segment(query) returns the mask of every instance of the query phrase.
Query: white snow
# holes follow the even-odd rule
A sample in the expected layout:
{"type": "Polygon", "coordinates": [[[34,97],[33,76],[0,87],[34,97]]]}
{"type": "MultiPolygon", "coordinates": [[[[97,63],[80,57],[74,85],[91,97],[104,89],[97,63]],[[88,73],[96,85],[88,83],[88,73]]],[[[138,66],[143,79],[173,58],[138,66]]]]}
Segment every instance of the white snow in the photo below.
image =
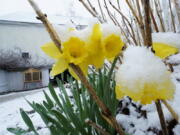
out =
{"type": "Polygon", "coordinates": [[[162,32],[158,33],[154,33],[152,34],[152,38],[153,42],[155,42],[167,44],[175,47],[180,48],[180,34],[179,33],[167,32],[164,33],[162,32]]]}
{"type": "MultiPolygon", "coordinates": [[[[129,46],[125,51],[123,54],[122,66],[121,64],[116,74],[116,80],[119,85],[133,91],[137,92],[142,89],[143,89],[144,85],[149,83],[162,84],[168,80],[170,79],[170,74],[169,74],[165,65],[160,58],[159,58],[153,54],[150,50],[145,47],[135,46],[129,46]]],[[[161,87],[163,87],[163,85],[158,85],[161,87]]]]}
{"type": "MultiPolygon", "coordinates": [[[[42,103],[43,100],[45,100],[44,93],[43,95],[43,90],[52,98],[49,92],[48,88],[42,88],[44,89],[40,89],[24,92],[16,93],[12,93],[5,95],[1,95],[0,98],[0,135],[12,135],[11,133],[7,131],[7,128],[10,127],[20,127],[24,129],[27,129],[27,127],[23,121],[21,117],[19,109],[22,108],[26,111],[29,112],[33,110],[30,106],[26,101],[25,99],[26,99],[31,102],[42,103]]],[[[38,127],[43,128],[37,131],[41,135],[50,135],[49,131],[46,127],[39,115],[40,114],[34,113],[29,114],[29,115],[36,129],[38,127]]],[[[68,95],[68,96],[72,96],[72,92],[71,94],[69,87],[71,87],[67,84],[66,86],[65,84],[66,91],[68,95]]],[[[59,91],[59,88],[55,88],[55,90],[57,93],[58,95],[59,91]]]]}
{"type": "MultiPolygon", "coordinates": [[[[70,24],[65,24],[67,25],[63,27],[58,25],[54,25],[54,26],[58,33],[61,38],[61,39],[62,42],[66,41],[71,37],[78,37],[82,40],[86,41],[88,40],[90,35],[92,34],[93,26],[96,24],[98,24],[98,21],[95,19],[91,19],[91,22],[88,23],[88,26],[83,29],[79,30],[75,29],[75,26],[74,25],[69,23],[70,24]],[[74,30],[69,30],[72,29],[74,30]]],[[[100,24],[101,30],[102,30],[103,38],[105,38],[109,35],[111,34],[115,34],[120,36],[121,34],[119,28],[119,27],[113,25],[108,23],[104,23],[106,24],[100,24]]]]}
{"type": "Polygon", "coordinates": [[[119,27],[109,23],[104,23],[103,25],[102,23],[102,28],[103,36],[105,37],[111,34],[121,35],[120,28],[119,27]]]}
{"type": "MultiPolygon", "coordinates": [[[[19,109],[22,108],[26,111],[32,111],[32,109],[28,104],[25,99],[29,100],[30,102],[34,101],[37,102],[41,102],[44,98],[42,91],[43,90],[38,91],[34,91],[34,94],[27,95],[23,97],[17,97],[18,98],[11,100],[10,98],[9,101],[3,102],[0,103],[0,134],[3,135],[12,135],[5,129],[8,127],[17,127],[15,126],[21,127],[27,129],[27,128],[22,119],[20,114],[19,109]]],[[[38,114],[33,114],[29,116],[31,117],[34,123],[35,127],[39,126],[44,127],[46,127],[45,126],[38,114]]],[[[0,99],[4,97],[5,96],[0,96],[0,99]]],[[[16,92],[15,94],[14,92],[14,97],[16,97],[16,92]]],[[[6,95],[7,99],[8,98],[7,96],[9,95],[6,95]]],[[[11,94],[10,94],[11,96],[13,95],[11,94]]],[[[19,94],[18,92],[17,94],[19,94]]],[[[47,88],[46,89],[47,91],[47,88]]]]}
{"type": "Polygon", "coordinates": [[[177,125],[173,130],[175,135],[179,135],[180,131],[180,125],[177,125]]]}

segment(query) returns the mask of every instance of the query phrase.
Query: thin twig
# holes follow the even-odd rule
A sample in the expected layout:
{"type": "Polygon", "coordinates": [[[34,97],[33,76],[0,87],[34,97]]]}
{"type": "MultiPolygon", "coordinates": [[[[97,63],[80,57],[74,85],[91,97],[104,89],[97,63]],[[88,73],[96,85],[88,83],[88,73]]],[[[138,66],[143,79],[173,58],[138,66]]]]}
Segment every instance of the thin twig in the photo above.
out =
{"type": "Polygon", "coordinates": [[[157,110],[159,117],[162,129],[163,135],[168,135],[168,132],[165,120],[162,108],[160,100],[158,100],[155,102],[157,110]]]}
{"type": "Polygon", "coordinates": [[[171,104],[167,104],[169,103],[165,100],[161,100],[162,102],[167,108],[177,122],[179,121],[179,116],[178,115],[173,109],[170,105],[171,104]]]}
{"type": "Polygon", "coordinates": [[[91,120],[87,120],[84,122],[91,126],[98,131],[103,135],[110,135],[108,132],[103,129],[103,128],[92,121],[91,120]]]}
{"type": "Polygon", "coordinates": [[[179,23],[179,27],[180,25],[180,1],[178,0],[172,0],[174,1],[174,5],[176,9],[177,16],[179,23]]]}
{"type": "Polygon", "coordinates": [[[98,5],[101,13],[102,19],[103,17],[104,22],[106,22],[105,16],[102,9],[101,5],[100,0],[98,0],[98,5]]]}
{"type": "Polygon", "coordinates": [[[140,29],[141,35],[143,39],[143,44],[147,44],[144,42],[146,42],[145,35],[145,29],[144,25],[143,20],[139,19],[139,18],[136,12],[130,3],[129,0],[126,0],[126,2],[133,15],[136,19],[138,25],[140,29]]]}
{"type": "Polygon", "coordinates": [[[152,9],[150,9],[150,13],[152,21],[153,24],[156,32],[159,32],[158,26],[156,22],[155,18],[153,14],[152,9]]]}
{"type": "Polygon", "coordinates": [[[96,18],[102,23],[103,23],[102,19],[92,10],[91,9],[84,1],[85,0],[79,0],[82,4],[88,11],[92,16],[96,18]]]}
{"type": "Polygon", "coordinates": [[[136,0],[136,3],[139,16],[140,20],[144,20],[143,19],[140,6],[139,0],[136,0]]]}
{"type": "Polygon", "coordinates": [[[87,0],[88,3],[90,7],[94,12],[96,14],[98,14],[98,12],[97,12],[95,7],[93,6],[89,0],[87,0]]]}
{"type": "Polygon", "coordinates": [[[134,32],[134,29],[132,27],[131,23],[129,21],[126,16],[121,11],[119,6],[119,9],[118,8],[116,8],[116,6],[112,4],[112,2],[109,0],[109,3],[120,14],[125,25],[126,25],[126,28],[127,28],[128,32],[129,35],[131,36],[135,44],[137,44],[136,37],[135,37],[135,32],[134,32]],[[127,24],[125,23],[126,20],[127,24]],[[131,32],[133,33],[131,34],[131,32]],[[129,30],[130,27],[130,30],[129,30]],[[128,26],[127,25],[128,24],[128,26]],[[130,26],[128,27],[128,26],[130,26]],[[130,31],[131,30],[131,32],[130,31]]]}
{"type": "Polygon", "coordinates": [[[116,26],[117,24],[113,17],[112,16],[112,15],[109,10],[107,6],[106,0],[104,0],[104,6],[110,18],[116,26]]]}
{"type": "Polygon", "coordinates": [[[169,6],[171,17],[172,24],[173,28],[173,31],[176,32],[176,29],[174,17],[172,9],[171,0],[169,0],[169,6]]]}
{"type": "Polygon", "coordinates": [[[158,16],[160,23],[161,28],[163,32],[165,32],[165,28],[164,23],[162,18],[162,14],[159,13],[162,12],[160,8],[159,10],[160,6],[159,4],[158,6],[157,0],[154,0],[155,7],[157,16],[158,16]]]}

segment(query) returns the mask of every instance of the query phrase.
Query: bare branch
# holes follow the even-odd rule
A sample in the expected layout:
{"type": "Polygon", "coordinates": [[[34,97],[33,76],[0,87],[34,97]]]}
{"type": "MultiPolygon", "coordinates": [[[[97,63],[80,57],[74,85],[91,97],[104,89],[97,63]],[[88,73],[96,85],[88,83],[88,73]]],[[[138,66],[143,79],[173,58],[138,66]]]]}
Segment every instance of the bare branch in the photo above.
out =
{"type": "Polygon", "coordinates": [[[85,0],[79,0],[82,4],[88,11],[92,16],[96,18],[102,23],[103,23],[102,19],[94,12],[95,11],[91,9],[84,1],[85,0]]]}
{"type": "Polygon", "coordinates": [[[102,19],[103,17],[104,22],[106,22],[105,16],[102,9],[101,5],[100,0],[98,0],[98,5],[101,13],[102,19]]]}
{"type": "Polygon", "coordinates": [[[146,40],[145,45],[149,46],[148,47],[152,46],[152,40],[151,27],[150,12],[150,5],[149,0],[144,0],[144,4],[145,18],[145,24],[146,28],[145,31],[146,29],[146,34],[145,38],[146,40]]]}
{"type": "Polygon", "coordinates": [[[176,29],[174,17],[172,10],[171,0],[169,0],[169,6],[171,17],[172,24],[173,28],[173,31],[176,32],[176,29]]]}

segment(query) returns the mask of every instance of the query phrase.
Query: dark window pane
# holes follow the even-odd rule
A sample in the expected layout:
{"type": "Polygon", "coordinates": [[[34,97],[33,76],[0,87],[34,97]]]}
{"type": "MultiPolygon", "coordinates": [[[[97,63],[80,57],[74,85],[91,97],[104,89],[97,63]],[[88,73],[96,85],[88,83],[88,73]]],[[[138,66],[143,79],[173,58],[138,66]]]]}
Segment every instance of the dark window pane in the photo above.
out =
{"type": "Polygon", "coordinates": [[[27,52],[23,52],[22,54],[22,58],[27,59],[29,58],[29,53],[27,52]]]}
{"type": "Polygon", "coordinates": [[[40,79],[40,72],[33,72],[33,81],[39,81],[40,79]]]}
{"type": "Polygon", "coordinates": [[[32,74],[30,73],[25,73],[25,82],[29,82],[32,81],[32,74]]]}

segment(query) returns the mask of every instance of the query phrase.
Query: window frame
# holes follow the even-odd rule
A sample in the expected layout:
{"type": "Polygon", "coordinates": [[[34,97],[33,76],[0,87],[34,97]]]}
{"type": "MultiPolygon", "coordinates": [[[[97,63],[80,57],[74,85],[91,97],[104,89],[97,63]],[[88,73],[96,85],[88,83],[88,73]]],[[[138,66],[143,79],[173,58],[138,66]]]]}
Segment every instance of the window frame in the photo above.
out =
{"type": "MultiPolygon", "coordinates": [[[[24,82],[27,83],[40,82],[42,81],[42,74],[41,70],[34,69],[30,69],[26,71],[25,71],[23,75],[24,75],[24,82]],[[38,79],[34,79],[34,75],[35,77],[34,73],[37,73],[38,73],[38,79]],[[31,78],[30,76],[31,79],[27,80],[29,79],[26,79],[26,75],[29,74],[30,74],[31,78]]],[[[37,75],[37,74],[36,74],[36,75],[37,75]]]]}

